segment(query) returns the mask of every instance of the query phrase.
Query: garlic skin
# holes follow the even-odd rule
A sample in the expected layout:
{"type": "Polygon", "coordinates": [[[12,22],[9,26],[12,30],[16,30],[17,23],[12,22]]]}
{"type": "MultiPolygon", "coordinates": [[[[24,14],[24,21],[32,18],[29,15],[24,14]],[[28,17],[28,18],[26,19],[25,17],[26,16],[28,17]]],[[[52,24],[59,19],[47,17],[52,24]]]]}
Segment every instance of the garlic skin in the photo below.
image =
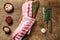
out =
{"type": "Polygon", "coordinates": [[[12,10],[14,9],[12,4],[8,3],[7,2],[4,6],[5,11],[8,12],[14,11],[12,10]]]}
{"type": "Polygon", "coordinates": [[[41,31],[43,34],[46,33],[46,29],[44,28],[42,28],[41,31]]]}

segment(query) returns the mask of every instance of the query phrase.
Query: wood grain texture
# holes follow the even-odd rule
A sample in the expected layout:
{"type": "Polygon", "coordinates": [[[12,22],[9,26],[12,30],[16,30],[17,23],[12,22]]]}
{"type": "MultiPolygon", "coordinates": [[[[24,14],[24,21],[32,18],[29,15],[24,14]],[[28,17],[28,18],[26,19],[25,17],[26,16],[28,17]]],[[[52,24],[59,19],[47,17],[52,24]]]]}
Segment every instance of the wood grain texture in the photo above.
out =
{"type": "MultiPolygon", "coordinates": [[[[60,6],[59,8],[60,5],[60,3],[57,4],[58,3],[56,3],[57,6],[59,4],[59,6],[56,7],[52,6],[54,7],[51,6],[52,10],[52,26],[53,30],[52,28],[52,33],[49,33],[48,30],[45,36],[40,32],[41,28],[45,25],[41,24],[43,23],[43,7],[45,7],[46,5],[46,7],[50,6],[49,3],[50,2],[51,4],[51,5],[55,5],[55,4],[51,3],[52,2],[60,2],[60,0],[39,0],[40,4],[40,5],[37,15],[36,19],[36,23],[34,25],[32,29],[32,31],[31,35],[30,35],[28,40],[60,40],[60,6]]],[[[12,32],[13,34],[13,32],[18,26],[19,21],[21,14],[21,10],[22,4],[23,4],[25,0],[20,1],[22,0],[0,0],[0,40],[13,40],[11,35],[7,35],[3,32],[2,27],[5,26],[9,26],[11,28],[12,32]],[[4,8],[4,4],[7,2],[9,2],[13,4],[14,8],[15,8],[13,13],[9,14],[5,12],[3,6],[4,8]],[[10,15],[13,19],[13,21],[14,21],[12,26],[7,25],[6,21],[5,23],[5,18],[10,15]]]]}

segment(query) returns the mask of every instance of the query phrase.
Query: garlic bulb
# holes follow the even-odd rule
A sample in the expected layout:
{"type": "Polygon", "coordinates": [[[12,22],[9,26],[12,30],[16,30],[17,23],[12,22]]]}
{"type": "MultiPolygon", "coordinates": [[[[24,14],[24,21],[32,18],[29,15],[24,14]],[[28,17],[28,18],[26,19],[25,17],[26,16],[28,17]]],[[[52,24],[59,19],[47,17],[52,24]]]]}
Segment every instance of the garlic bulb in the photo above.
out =
{"type": "Polygon", "coordinates": [[[46,29],[44,28],[42,28],[41,31],[42,33],[46,33],[46,29]]]}

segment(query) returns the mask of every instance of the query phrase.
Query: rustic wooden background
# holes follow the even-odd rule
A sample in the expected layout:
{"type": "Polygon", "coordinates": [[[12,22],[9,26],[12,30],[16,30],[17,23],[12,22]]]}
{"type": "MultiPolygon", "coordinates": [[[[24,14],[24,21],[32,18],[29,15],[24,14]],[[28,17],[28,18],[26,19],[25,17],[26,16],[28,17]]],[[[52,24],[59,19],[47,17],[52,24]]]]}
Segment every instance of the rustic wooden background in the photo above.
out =
{"type": "MultiPolygon", "coordinates": [[[[36,21],[36,22],[33,27],[31,35],[30,35],[28,40],[60,40],[60,0],[39,0],[40,4],[40,6],[37,14],[36,21]],[[43,24],[43,7],[51,7],[52,9],[52,30],[53,28],[52,33],[49,33],[48,30],[45,36],[40,32],[40,31],[43,25],[42,22],[43,24]]],[[[11,29],[13,34],[13,31],[17,28],[19,21],[21,13],[21,9],[22,5],[25,1],[26,0],[0,0],[0,40],[13,40],[11,36],[12,35],[7,35],[3,32],[2,27],[5,26],[9,26],[11,29]],[[10,14],[6,13],[3,7],[5,6],[3,5],[7,2],[9,2],[13,4],[14,8],[15,8],[13,13],[10,14]],[[13,19],[13,25],[11,26],[7,25],[7,22],[6,24],[5,19],[7,16],[11,16],[13,19]]]]}

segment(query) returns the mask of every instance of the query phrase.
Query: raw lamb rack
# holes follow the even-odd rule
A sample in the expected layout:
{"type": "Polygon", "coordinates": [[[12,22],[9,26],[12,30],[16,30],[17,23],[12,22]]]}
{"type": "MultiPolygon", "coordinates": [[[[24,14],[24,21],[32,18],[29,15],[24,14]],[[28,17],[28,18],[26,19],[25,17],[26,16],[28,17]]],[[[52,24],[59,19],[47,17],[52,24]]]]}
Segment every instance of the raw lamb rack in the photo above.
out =
{"type": "Polygon", "coordinates": [[[13,34],[13,39],[16,40],[22,40],[22,39],[25,35],[28,31],[29,33],[29,31],[34,23],[35,21],[34,17],[33,19],[32,16],[32,1],[29,1],[25,3],[22,5],[22,17],[23,15],[22,20],[18,27],[13,34]]]}

